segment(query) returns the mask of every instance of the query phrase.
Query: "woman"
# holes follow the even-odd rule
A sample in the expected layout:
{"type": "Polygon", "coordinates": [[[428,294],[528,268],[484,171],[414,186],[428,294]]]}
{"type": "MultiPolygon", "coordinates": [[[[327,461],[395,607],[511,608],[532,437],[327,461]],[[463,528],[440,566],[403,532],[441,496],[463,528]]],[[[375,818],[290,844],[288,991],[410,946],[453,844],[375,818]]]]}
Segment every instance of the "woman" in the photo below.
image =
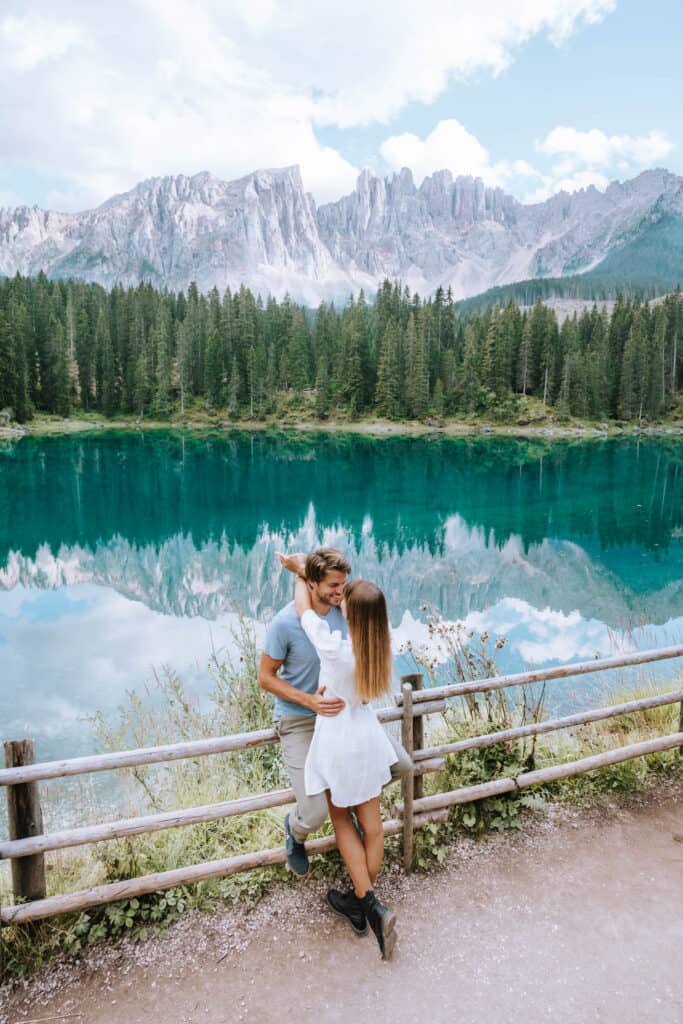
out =
{"type": "Polygon", "coordinates": [[[346,702],[342,711],[334,717],[318,716],[305,767],[306,795],[325,792],[339,848],[353,883],[353,891],[345,895],[331,889],[327,899],[333,909],[347,917],[356,931],[363,934],[369,921],[384,959],[389,959],[396,943],[395,914],[377,900],[373,888],[383,860],[384,841],[379,794],[391,777],[390,765],[396,761],[395,751],[369,702],[391,691],[391,641],[384,593],[372,583],[359,579],[347,583],[341,609],[348,623],[349,637],[345,639],[339,631],[332,632],[327,622],[313,611],[300,559],[279,555],[282,565],[296,574],[295,606],[305,632],[321,659],[319,685],[326,688],[327,696],[339,696],[346,702]],[[361,835],[357,830],[350,813],[354,808],[361,835]]]}

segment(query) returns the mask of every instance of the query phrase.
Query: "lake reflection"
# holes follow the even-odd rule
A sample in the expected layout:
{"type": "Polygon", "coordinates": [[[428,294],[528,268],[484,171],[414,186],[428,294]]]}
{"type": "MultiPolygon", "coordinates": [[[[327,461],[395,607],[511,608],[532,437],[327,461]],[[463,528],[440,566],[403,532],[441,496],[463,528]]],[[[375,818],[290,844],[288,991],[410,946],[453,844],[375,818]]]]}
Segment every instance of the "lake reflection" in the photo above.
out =
{"type": "Polygon", "coordinates": [[[261,620],[289,599],[292,584],[279,570],[273,553],[280,548],[309,549],[321,543],[338,545],[351,557],[354,573],[374,579],[386,590],[398,639],[424,635],[422,603],[437,605],[447,619],[465,619],[473,629],[508,635],[505,669],[609,653],[612,632],[637,627],[637,635],[621,642],[655,646],[679,641],[683,633],[683,445],[661,441],[576,444],[482,440],[245,436],[187,438],[168,433],[142,436],[119,435],[23,441],[0,450],[0,728],[2,739],[33,731],[51,753],[87,747],[90,738],[79,717],[99,707],[115,705],[126,689],[142,687],[152,665],[170,664],[201,694],[209,685],[205,668],[212,643],[227,645],[236,607],[261,620]]]}

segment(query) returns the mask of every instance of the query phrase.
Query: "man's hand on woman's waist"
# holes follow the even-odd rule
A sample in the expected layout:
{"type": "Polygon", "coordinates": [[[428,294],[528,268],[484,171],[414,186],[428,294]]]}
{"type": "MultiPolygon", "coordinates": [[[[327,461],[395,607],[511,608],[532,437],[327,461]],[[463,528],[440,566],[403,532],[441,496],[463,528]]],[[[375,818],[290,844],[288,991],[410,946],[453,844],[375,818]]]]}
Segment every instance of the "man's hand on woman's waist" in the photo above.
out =
{"type": "Polygon", "coordinates": [[[340,713],[345,706],[344,700],[336,696],[325,697],[326,687],[322,685],[316,693],[310,696],[309,708],[317,714],[326,717],[333,717],[340,713]]]}

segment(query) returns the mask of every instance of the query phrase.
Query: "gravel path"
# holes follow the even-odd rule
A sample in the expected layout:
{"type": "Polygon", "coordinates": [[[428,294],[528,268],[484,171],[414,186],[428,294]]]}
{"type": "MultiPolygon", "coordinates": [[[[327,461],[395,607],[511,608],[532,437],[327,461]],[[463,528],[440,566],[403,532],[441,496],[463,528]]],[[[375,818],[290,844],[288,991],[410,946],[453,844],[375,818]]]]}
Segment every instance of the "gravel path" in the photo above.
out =
{"type": "Polygon", "coordinates": [[[78,1024],[254,1024],[366,1022],[462,1024],[491,1020],[506,1024],[590,1024],[683,1024],[683,791],[679,788],[657,803],[627,808],[611,805],[590,814],[559,812],[538,823],[529,834],[460,842],[443,871],[406,878],[397,871],[386,874],[377,888],[399,915],[399,943],[392,963],[382,963],[372,937],[359,938],[324,906],[325,884],[306,881],[275,892],[252,911],[230,910],[214,915],[190,915],[163,938],[94,950],[83,963],[57,965],[5,1000],[0,1021],[61,1020],[78,1024]]]}

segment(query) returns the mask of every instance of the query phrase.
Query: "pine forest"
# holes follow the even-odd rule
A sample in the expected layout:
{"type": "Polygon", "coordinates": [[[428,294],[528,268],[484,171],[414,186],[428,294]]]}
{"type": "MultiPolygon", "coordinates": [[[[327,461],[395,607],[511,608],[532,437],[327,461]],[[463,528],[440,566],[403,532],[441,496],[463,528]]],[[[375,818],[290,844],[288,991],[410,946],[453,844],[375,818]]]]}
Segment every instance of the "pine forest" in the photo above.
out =
{"type": "Polygon", "coordinates": [[[263,301],[246,288],[203,295],[191,284],[187,294],[156,291],[147,283],[127,290],[69,281],[52,281],[42,274],[35,278],[18,276],[0,281],[0,406],[24,423],[37,411],[65,416],[79,410],[108,417],[171,418],[201,405],[231,417],[261,419],[277,412],[280,402],[303,397],[318,418],[377,416],[394,420],[481,415],[501,422],[519,417],[523,398],[539,400],[560,419],[579,418],[648,421],[666,418],[674,407],[681,387],[680,335],[683,322],[683,296],[679,290],[653,304],[619,295],[610,314],[593,306],[559,324],[555,311],[538,300],[532,308],[521,309],[513,301],[484,311],[460,312],[450,293],[440,289],[426,300],[386,280],[371,305],[360,292],[341,309],[327,303],[312,311],[287,299],[263,301]]]}

